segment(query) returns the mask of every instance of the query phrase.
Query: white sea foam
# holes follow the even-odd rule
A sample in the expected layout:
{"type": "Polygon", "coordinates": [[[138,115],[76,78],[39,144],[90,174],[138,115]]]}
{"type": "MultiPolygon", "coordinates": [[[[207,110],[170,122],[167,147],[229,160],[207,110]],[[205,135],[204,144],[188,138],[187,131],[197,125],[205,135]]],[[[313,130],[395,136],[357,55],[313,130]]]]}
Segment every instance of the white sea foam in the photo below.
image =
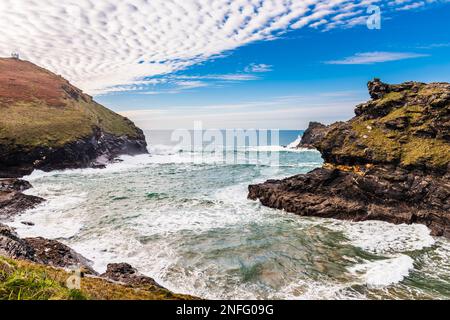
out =
{"type": "Polygon", "coordinates": [[[293,148],[275,145],[271,145],[273,146],[265,146],[249,147],[248,146],[247,151],[258,152],[293,152],[300,153],[304,152],[319,153],[317,150],[304,148],[293,148]]]}
{"type": "Polygon", "coordinates": [[[350,241],[352,245],[359,247],[367,251],[379,254],[387,254],[395,252],[405,252],[418,250],[435,245],[435,239],[430,235],[430,231],[426,226],[419,224],[405,225],[407,224],[396,225],[381,221],[366,221],[357,223],[351,222],[333,221],[328,224],[332,228],[343,232],[350,241]]]}
{"type": "Polygon", "coordinates": [[[371,287],[382,287],[397,283],[404,279],[414,267],[414,261],[411,257],[402,254],[388,259],[382,260],[372,261],[354,266],[348,269],[349,271],[362,279],[364,283],[371,287]]]}
{"type": "MultiPolygon", "coordinates": [[[[177,292],[192,294],[207,298],[264,299],[364,299],[366,294],[350,289],[355,283],[366,284],[370,287],[382,287],[396,284],[406,277],[413,268],[413,261],[405,252],[420,250],[433,246],[443,247],[441,243],[436,243],[426,227],[421,225],[395,225],[374,221],[359,223],[321,219],[302,218],[265,207],[257,202],[247,200],[248,184],[260,182],[270,178],[282,178],[320,165],[312,156],[294,158],[306,150],[297,150],[287,153],[285,148],[278,147],[285,157],[291,159],[276,166],[256,166],[258,162],[253,158],[255,166],[228,166],[217,162],[219,154],[206,154],[204,165],[193,163],[193,152],[179,152],[177,147],[156,146],[150,155],[122,156],[122,161],[108,165],[106,169],[89,169],[58,171],[49,173],[36,171],[29,177],[35,188],[26,192],[48,199],[46,203],[17,217],[10,224],[17,227],[20,235],[58,238],[94,262],[94,268],[102,273],[110,262],[128,262],[166,287],[177,292]],[[266,241],[262,255],[269,255],[281,249],[270,240],[271,229],[281,242],[294,232],[315,229],[313,240],[319,242],[326,238],[328,229],[340,231],[349,239],[343,244],[361,248],[386,259],[366,261],[357,256],[345,260],[356,263],[343,276],[344,280],[310,278],[302,272],[301,268],[279,287],[243,280],[237,269],[236,260],[241,255],[248,257],[245,246],[266,241]],[[215,187],[209,179],[220,179],[228,182],[215,187]],[[221,244],[228,242],[230,248],[220,253],[221,244]],[[218,244],[219,253],[207,251],[218,244]],[[35,226],[22,225],[22,221],[34,222],[35,226]],[[147,198],[147,192],[155,193],[157,198],[147,198]],[[260,230],[265,230],[263,234],[257,234],[260,230]]],[[[436,279],[445,279],[449,271],[435,261],[448,259],[449,250],[438,251],[433,249],[425,259],[423,270],[439,275],[436,279]]],[[[282,247],[283,255],[295,254],[297,250],[312,250],[307,246],[297,248],[282,247]]],[[[243,150],[235,152],[237,163],[247,164],[243,150]]],[[[270,283],[271,276],[262,276],[270,283]]]]}
{"type": "Polygon", "coordinates": [[[301,142],[302,136],[298,136],[298,138],[294,141],[290,143],[287,147],[289,149],[295,149],[299,146],[301,142]]]}

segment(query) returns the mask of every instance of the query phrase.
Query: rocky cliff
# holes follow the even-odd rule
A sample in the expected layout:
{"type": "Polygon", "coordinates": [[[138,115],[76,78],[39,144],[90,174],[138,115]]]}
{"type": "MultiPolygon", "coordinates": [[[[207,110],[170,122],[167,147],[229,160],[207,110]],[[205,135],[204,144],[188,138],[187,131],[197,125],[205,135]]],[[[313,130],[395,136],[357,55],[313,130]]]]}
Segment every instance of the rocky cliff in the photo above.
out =
{"type": "Polygon", "coordinates": [[[368,83],[371,100],[356,107],[354,118],[346,122],[340,122],[327,126],[313,122],[306,131],[300,147],[314,147],[320,151],[325,162],[324,166],[305,175],[300,175],[282,180],[271,180],[262,184],[249,186],[249,199],[258,200],[265,205],[301,215],[327,217],[359,221],[376,219],[396,223],[422,223],[428,226],[434,235],[450,236],[450,83],[433,83],[429,84],[410,82],[397,85],[388,85],[377,79],[368,83]]]}
{"type": "Polygon", "coordinates": [[[57,169],[101,166],[121,154],[138,154],[147,152],[145,138],[142,131],[129,120],[102,106],[64,79],[29,62],[13,59],[0,59],[0,177],[16,177],[28,174],[35,169],[47,171],[57,169]]]}

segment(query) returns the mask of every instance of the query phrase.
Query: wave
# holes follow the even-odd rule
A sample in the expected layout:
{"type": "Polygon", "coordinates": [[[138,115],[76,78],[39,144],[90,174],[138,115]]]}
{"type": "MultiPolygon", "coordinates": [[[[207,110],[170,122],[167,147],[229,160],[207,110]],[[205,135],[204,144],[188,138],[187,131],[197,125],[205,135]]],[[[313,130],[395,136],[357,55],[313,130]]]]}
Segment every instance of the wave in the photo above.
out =
{"type": "Polygon", "coordinates": [[[289,149],[295,149],[299,146],[301,142],[302,136],[299,135],[297,139],[289,144],[287,147],[289,149]]]}
{"type": "Polygon", "coordinates": [[[351,267],[349,271],[362,279],[364,283],[371,287],[383,287],[400,282],[409,275],[410,271],[414,269],[414,261],[411,257],[402,254],[388,259],[373,261],[368,262],[351,267]]]}

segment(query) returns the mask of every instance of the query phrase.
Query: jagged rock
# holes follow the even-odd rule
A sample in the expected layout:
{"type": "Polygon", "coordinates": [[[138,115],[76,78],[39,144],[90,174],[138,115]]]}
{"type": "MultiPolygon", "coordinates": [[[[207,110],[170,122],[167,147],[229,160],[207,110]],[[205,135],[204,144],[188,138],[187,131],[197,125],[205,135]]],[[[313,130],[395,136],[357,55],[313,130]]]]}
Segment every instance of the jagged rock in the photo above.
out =
{"type": "Polygon", "coordinates": [[[35,252],[33,248],[24,240],[18,237],[18,236],[14,230],[6,225],[0,224],[0,255],[5,256],[10,258],[26,260],[34,261],[35,252]]]}
{"type": "Polygon", "coordinates": [[[130,265],[126,263],[114,263],[112,264],[108,264],[107,269],[105,273],[101,275],[101,277],[120,282],[130,285],[138,287],[154,286],[162,288],[159,284],[155,282],[155,280],[151,278],[141,274],[134,268],[130,265]]]}
{"type": "Polygon", "coordinates": [[[22,239],[35,251],[32,261],[39,263],[56,267],[67,268],[76,267],[81,268],[83,272],[91,274],[97,274],[91,267],[92,262],[76,252],[69,247],[55,240],[51,240],[40,237],[35,238],[28,238],[22,239]]]}
{"type": "Polygon", "coordinates": [[[143,132],[127,119],[98,104],[90,97],[64,79],[29,62],[13,59],[0,58],[0,177],[19,177],[30,174],[34,169],[49,171],[57,169],[93,167],[103,166],[109,161],[122,154],[136,154],[147,153],[145,138],[143,132]]]}
{"type": "Polygon", "coordinates": [[[412,82],[396,85],[388,85],[377,79],[368,84],[369,92],[373,100],[357,106],[354,118],[346,122],[340,122],[327,126],[314,123],[306,132],[305,143],[311,145],[320,151],[325,162],[324,167],[306,174],[278,181],[270,180],[262,184],[249,186],[249,198],[255,200],[259,199],[263,205],[302,215],[354,220],[380,220],[396,223],[421,223],[427,225],[434,235],[450,236],[450,83],[434,83],[428,84],[412,82]]]}
{"type": "Polygon", "coordinates": [[[299,146],[297,147],[302,148],[315,149],[315,144],[317,141],[321,141],[327,133],[329,129],[329,127],[320,123],[316,122],[310,122],[308,127],[306,131],[305,131],[303,135],[299,146]]]}
{"type": "Polygon", "coordinates": [[[375,80],[369,82],[368,85],[369,93],[372,99],[379,99],[383,98],[386,94],[390,92],[389,90],[389,86],[386,84],[380,81],[380,79],[373,79],[375,80]]]}
{"type": "Polygon", "coordinates": [[[375,168],[362,172],[345,171],[335,168],[319,168],[305,175],[300,175],[278,181],[274,180],[268,181],[262,184],[249,186],[249,198],[253,200],[259,199],[263,205],[304,216],[314,216],[357,221],[372,220],[381,220],[397,224],[406,223],[421,223],[427,225],[431,230],[433,235],[450,237],[450,187],[445,179],[421,175],[400,170],[390,170],[375,168]]]}
{"type": "Polygon", "coordinates": [[[0,192],[5,192],[18,191],[22,192],[31,188],[32,188],[32,185],[27,181],[19,179],[0,179],[0,192]]]}
{"type": "Polygon", "coordinates": [[[0,218],[8,218],[12,216],[20,213],[26,210],[33,208],[39,204],[45,201],[45,200],[39,197],[24,194],[21,192],[30,188],[31,188],[31,184],[27,181],[15,179],[0,179],[0,218]]]}
{"type": "Polygon", "coordinates": [[[50,240],[42,238],[20,238],[14,230],[6,225],[0,224],[0,255],[15,259],[27,260],[32,262],[63,268],[80,267],[85,273],[94,274],[95,276],[96,272],[91,268],[91,262],[65,245],[55,240],[50,240]]]}

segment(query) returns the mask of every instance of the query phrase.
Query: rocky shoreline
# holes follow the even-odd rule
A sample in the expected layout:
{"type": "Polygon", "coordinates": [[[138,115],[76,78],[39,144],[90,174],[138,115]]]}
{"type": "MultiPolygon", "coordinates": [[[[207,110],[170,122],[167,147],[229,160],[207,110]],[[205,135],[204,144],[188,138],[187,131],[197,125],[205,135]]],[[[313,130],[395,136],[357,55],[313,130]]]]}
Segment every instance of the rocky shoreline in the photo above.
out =
{"type": "MultiPolygon", "coordinates": [[[[148,153],[146,140],[142,130],[136,127],[130,120],[119,115],[98,104],[90,97],[64,79],[31,63],[15,59],[0,59],[0,149],[0,222],[4,222],[43,203],[45,199],[23,193],[32,187],[30,183],[20,178],[37,170],[48,171],[91,167],[101,169],[121,155],[134,155],[148,153]]],[[[71,273],[67,271],[77,267],[84,274],[96,279],[87,281],[88,295],[95,299],[114,297],[120,299],[132,298],[159,299],[195,299],[194,297],[174,294],[156,283],[154,279],[141,274],[129,264],[109,264],[105,274],[99,275],[92,267],[92,262],[59,241],[42,238],[20,238],[14,229],[0,223],[0,285],[4,281],[3,276],[15,276],[11,264],[16,264],[27,273],[33,270],[40,270],[34,277],[40,277],[43,270],[58,277],[68,278],[71,273]],[[136,288],[146,292],[137,294],[134,290],[124,288],[136,288]],[[101,293],[103,287],[114,291],[101,293]],[[53,269],[42,269],[42,265],[53,269]]],[[[59,279],[58,290],[67,290],[63,279],[59,279]]]]}
{"type": "Polygon", "coordinates": [[[347,122],[339,122],[328,126],[313,122],[304,135],[299,147],[314,148],[320,151],[325,161],[324,166],[306,174],[299,175],[282,180],[270,180],[264,183],[249,186],[249,199],[260,201],[263,205],[304,216],[313,216],[357,221],[372,220],[380,220],[398,224],[421,223],[430,228],[433,235],[450,238],[450,84],[441,83],[427,84],[410,82],[399,85],[388,85],[376,79],[368,84],[371,101],[357,106],[356,117],[347,122]]]}
{"type": "MultiPolygon", "coordinates": [[[[157,293],[169,299],[196,299],[194,297],[174,294],[160,285],[153,279],[141,274],[129,264],[123,263],[118,263],[108,264],[106,273],[99,275],[92,267],[92,262],[61,242],[40,237],[32,238],[20,238],[13,228],[0,223],[0,256],[19,261],[25,261],[39,265],[43,265],[59,269],[69,270],[78,269],[84,274],[109,282],[111,282],[128,287],[141,289],[157,293]]],[[[0,222],[19,214],[40,204],[45,201],[44,199],[23,194],[22,192],[32,187],[28,182],[18,179],[0,179],[0,222]]]]}

